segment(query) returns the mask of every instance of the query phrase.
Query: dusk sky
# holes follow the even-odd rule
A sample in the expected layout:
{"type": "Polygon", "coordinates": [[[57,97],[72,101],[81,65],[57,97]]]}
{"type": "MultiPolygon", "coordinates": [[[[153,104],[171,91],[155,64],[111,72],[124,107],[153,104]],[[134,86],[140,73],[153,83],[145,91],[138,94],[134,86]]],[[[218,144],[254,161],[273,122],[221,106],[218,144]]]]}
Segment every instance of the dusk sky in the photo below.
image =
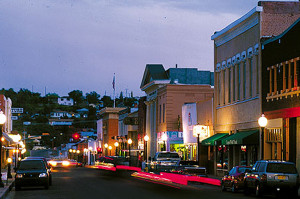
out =
{"type": "Polygon", "coordinates": [[[257,4],[257,0],[136,0],[0,0],[0,66],[1,70],[0,87],[7,89],[12,88],[16,91],[23,87],[45,95],[45,86],[47,93],[56,93],[63,97],[73,90],[82,90],[84,94],[88,92],[95,91],[103,96],[106,90],[107,96],[113,93],[112,84],[113,74],[116,73],[116,93],[133,91],[134,95],[144,95],[144,93],[139,89],[146,63],[161,63],[167,69],[176,65],[181,68],[197,68],[201,70],[213,70],[213,42],[210,38],[213,33],[222,29],[252,9],[257,4]]]}

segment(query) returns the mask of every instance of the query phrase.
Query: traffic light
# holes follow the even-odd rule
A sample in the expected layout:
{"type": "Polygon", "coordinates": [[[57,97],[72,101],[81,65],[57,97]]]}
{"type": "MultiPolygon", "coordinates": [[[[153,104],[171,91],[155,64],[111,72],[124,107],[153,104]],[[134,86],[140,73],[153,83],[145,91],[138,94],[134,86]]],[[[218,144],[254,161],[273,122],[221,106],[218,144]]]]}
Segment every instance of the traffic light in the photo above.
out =
{"type": "Polygon", "coordinates": [[[72,136],[74,140],[78,140],[80,137],[79,133],[74,133],[72,136]]]}

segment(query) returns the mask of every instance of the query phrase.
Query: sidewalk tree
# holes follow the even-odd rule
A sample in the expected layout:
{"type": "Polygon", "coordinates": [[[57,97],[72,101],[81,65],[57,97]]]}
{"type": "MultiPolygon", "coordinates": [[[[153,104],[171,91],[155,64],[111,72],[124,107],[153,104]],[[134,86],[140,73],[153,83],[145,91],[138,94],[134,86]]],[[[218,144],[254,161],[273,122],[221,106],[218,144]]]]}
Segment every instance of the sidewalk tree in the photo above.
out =
{"type": "Polygon", "coordinates": [[[100,96],[97,92],[93,91],[94,92],[86,93],[86,100],[87,100],[89,104],[98,104],[99,102],[99,100],[100,96]]]}

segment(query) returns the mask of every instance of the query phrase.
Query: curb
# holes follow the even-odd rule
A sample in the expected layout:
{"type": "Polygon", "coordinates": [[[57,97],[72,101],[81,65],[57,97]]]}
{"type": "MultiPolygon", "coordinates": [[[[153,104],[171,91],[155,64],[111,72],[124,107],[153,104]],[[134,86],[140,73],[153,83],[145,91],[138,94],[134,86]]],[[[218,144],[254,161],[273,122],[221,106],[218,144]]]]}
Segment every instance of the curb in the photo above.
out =
{"type": "Polygon", "coordinates": [[[0,199],[4,199],[7,195],[12,189],[14,185],[14,181],[15,183],[14,179],[11,183],[10,181],[10,184],[4,187],[2,191],[0,193],[0,199]]]}

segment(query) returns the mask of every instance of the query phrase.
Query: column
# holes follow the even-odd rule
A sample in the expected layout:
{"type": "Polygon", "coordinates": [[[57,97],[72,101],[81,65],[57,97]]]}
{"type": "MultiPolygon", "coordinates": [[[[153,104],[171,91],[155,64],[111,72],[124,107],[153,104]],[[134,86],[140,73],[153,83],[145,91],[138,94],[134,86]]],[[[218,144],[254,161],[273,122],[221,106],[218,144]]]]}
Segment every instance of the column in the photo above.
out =
{"type": "Polygon", "coordinates": [[[294,88],[297,88],[298,84],[297,79],[297,60],[295,59],[293,59],[294,63],[294,88]]]}
{"type": "Polygon", "coordinates": [[[149,143],[147,147],[148,148],[147,151],[147,157],[151,157],[150,154],[149,146],[152,141],[152,139],[150,131],[150,103],[147,101],[145,102],[146,106],[146,130],[145,128],[146,132],[145,131],[146,135],[148,135],[150,139],[149,138],[149,143]]]}
{"type": "Polygon", "coordinates": [[[269,94],[272,95],[272,89],[273,91],[272,84],[272,67],[269,67],[269,94]]]}
{"type": "Polygon", "coordinates": [[[288,65],[288,90],[290,91],[292,87],[291,74],[291,63],[289,60],[288,65]]]}
{"type": "Polygon", "coordinates": [[[277,93],[277,68],[275,64],[274,69],[274,95],[278,94],[277,93]]]}
{"type": "Polygon", "coordinates": [[[285,62],[282,62],[283,70],[283,92],[285,92],[286,88],[286,66],[285,62]]]}

